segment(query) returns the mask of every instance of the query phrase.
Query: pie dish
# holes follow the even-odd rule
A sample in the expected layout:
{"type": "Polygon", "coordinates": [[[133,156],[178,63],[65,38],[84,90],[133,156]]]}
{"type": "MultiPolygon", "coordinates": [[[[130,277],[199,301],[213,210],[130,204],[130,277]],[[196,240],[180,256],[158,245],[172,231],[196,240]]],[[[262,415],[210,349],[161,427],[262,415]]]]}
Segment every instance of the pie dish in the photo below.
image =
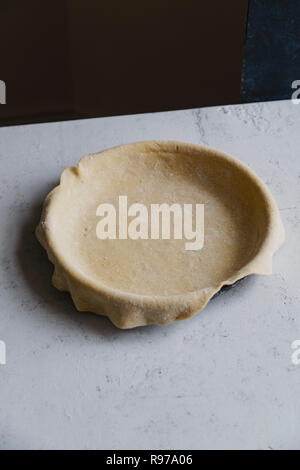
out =
{"type": "Polygon", "coordinates": [[[162,325],[189,318],[202,310],[210,299],[225,285],[229,285],[250,274],[269,275],[272,270],[272,256],[284,240],[284,231],[277,206],[267,187],[245,164],[222,152],[200,145],[171,141],[150,141],[124,145],[83,157],[77,166],[64,169],[59,183],[46,198],[40,222],[36,230],[36,235],[54,265],[53,284],[60,291],[69,291],[78,311],[88,311],[107,316],[118,328],[129,328],[149,324],[162,325]],[[153,204],[204,204],[204,246],[198,250],[185,250],[185,239],[100,239],[95,235],[99,218],[96,214],[98,205],[104,203],[117,206],[120,195],[127,195],[128,204],[140,203],[147,207],[153,204]]]}

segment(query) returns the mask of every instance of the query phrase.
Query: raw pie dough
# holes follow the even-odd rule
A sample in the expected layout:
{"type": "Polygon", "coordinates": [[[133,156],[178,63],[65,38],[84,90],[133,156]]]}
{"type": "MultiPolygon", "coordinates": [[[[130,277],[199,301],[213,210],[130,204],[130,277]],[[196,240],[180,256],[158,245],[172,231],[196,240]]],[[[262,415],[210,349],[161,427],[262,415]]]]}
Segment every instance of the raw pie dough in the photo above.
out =
{"type": "Polygon", "coordinates": [[[203,146],[171,141],[150,141],[119,146],[96,154],[84,156],[76,167],[66,168],[62,174],[60,184],[46,198],[41,219],[36,231],[37,236],[55,267],[53,281],[55,287],[63,291],[69,291],[77,309],[81,311],[89,311],[108,316],[118,328],[129,328],[147,324],[157,324],[161,325],[188,318],[200,311],[220,288],[252,273],[268,275],[272,271],[272,255],[284,241],[284,231],[276,204],[265,185],[248,167],[232,157],[218,151],[203,146]],[[184,249],[186,240],[131,240],[99,240],[96,236],[96,226],[99,221],[95,211],[100,203],[111,203],[117,208],[119,195],[128,195],[128,206],[136,202],[142,203],[148,207],[154,203],[205,204],[205,218],[204,247],[198,251],[188,251],[184,249]]]}

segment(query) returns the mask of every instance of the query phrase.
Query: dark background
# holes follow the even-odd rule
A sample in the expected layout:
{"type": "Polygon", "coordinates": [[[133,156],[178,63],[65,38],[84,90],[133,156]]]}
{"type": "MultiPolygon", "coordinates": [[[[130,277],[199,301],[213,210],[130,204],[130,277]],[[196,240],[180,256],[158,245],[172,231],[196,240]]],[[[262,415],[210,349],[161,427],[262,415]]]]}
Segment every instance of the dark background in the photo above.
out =
{"type": "Polygon", "coordinates": [[[0,125],[149,112],[283,98],[291,97],[291,82],[300,78],[299,62],[300,42],[300,0],[191,0],[138,0],[111,0],[107,2],[100,0],[0,0],[0,79],[5,81],[7,90],[6,105],[0,105],[0,125]]]}
{"type": "Polygon", "coordinates": [[[242,102],[249,102],[282,99],[290,99],[292,92],[291,85],[294,80],[300,80],[300,0],[250,0],[249,7],[247,30],[247,37],[244,54],[244,64],[242,94],[242,102]]]}

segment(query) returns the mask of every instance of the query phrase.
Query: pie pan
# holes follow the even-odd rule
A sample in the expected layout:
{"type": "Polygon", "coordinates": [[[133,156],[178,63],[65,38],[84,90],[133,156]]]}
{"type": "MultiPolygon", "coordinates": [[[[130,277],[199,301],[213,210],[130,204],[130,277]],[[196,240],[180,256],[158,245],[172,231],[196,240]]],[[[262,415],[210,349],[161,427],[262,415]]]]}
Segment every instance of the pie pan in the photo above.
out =
{"type": "Polygon", "coordinates": [[[35,232],[54,266],[53,283],[58,290],[69,291],[78,311],[89,311],[107,316],[118,328],[130,328],[147,324],[163,325],[191,317],[203,309],[209,300],[225,285],[229,285],[250,274],[269,275],[272,270],[272,256],[284,240],[284,231],[277,206],[268,189],[252,170],[236,159],[222,152],[200,145],[171,141],[147,141],[119,146],[96,154],[84,156],[76,167],[66,168],[61,175],[60,184],[46,197],[40,222],[35,232]],[[204,243],[202,248],[197,250],[185,250],[185,239],[99,239],[96,235],[96,228],[100,218],[96,215],[98,204],[110,204],[117,208],[120,195],[126,195],[129,204],[140,203],[147,207],[153,204],[204,204],[204,243]]]}

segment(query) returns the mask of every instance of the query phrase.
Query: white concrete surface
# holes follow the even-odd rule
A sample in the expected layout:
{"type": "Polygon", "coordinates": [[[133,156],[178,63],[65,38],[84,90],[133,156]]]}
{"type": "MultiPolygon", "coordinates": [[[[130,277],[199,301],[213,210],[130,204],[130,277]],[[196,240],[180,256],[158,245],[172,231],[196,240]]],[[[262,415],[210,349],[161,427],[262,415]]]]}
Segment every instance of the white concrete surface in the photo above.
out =
{"type": "Polygon", "coordinates": [[[143,115],[0,128],[0,231],[0,340],[6,343],[6,365],[0,365],[0,448],[5,449],[216,449],[300,449],[300,367],[291,362],[291,343],[300,337],[299,240],[300,236],[300,107],[287,101],[143,115]],[[68,295],[57,291],[50,285],[52,268],[33,234],[44,197],[57,182],[63,168],[77,163],[82,155],[123,143],[147,139],[174,139],[207,144],[231,153],[251,166],[269,186],[278,203],[286,229],[286,244],[274,257],[274,274],[269,277],[252,276],[213,300],[202,313],[192,319],[166,327],[145,327],[128,331],[119,331],[105,318],[76,311],[68,295]]]}

